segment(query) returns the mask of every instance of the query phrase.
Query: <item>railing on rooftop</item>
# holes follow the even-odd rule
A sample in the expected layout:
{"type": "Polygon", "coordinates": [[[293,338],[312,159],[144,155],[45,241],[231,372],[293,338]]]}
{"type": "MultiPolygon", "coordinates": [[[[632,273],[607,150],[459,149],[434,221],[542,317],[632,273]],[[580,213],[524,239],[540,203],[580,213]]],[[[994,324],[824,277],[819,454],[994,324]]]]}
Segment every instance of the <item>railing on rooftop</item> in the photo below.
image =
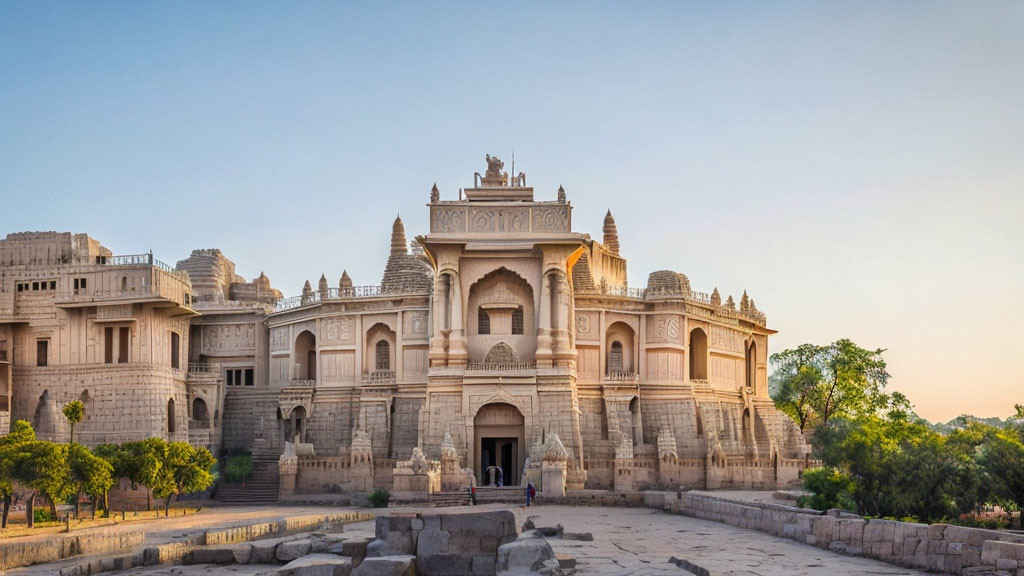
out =
{"type": "Polygon", "coordinates": [[[329,288],[323,291],[318,290],[302,295],[290,297],[278,301],[274,311],[279,312],[327,301],[342,300],[347,299],[386,296],[396,296],[423,293],[406,289],[386,289],[381,286],[355,286],[350,288],[329,288]]]}
{"type": "Polygon", "coordinates": [[[155,258],[151,251],[151,253],[126,255],[117,255],[107,258],[102,264],[110,266],[151,266],[159,269],[173,276],[184,279],[187,278],[187,272],[181,270],[177,270],[169,265],[155,258]]]}
{"type": "Polygon", "coordinates": [[[220,371],[220,364],[214,363],[188,363],[188,373],[214,373],[220,371]]]}
{"type": "Polygon", "coordinates": [[[623,286],[607,286],[607,295],[615,296],[638,299],[644,299],[645,297],[646,290],[642,288],[623,286]]]}

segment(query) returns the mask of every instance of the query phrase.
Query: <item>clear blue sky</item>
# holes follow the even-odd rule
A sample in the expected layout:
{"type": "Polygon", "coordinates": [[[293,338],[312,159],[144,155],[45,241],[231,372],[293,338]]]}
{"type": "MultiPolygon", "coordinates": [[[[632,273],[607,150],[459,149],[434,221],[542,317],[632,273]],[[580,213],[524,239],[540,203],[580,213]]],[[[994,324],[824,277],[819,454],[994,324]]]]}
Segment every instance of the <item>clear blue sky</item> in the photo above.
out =
{"type": "Polygon", "coordinates": [[[738,295],[746,288],[779,331],[771,350],[848,336],[863,346],[887,348],[893,388],[906,392],[928,419],[947,419],[962,412],[1006,416],[1024,397],[1020,328],[1024,314],[1024,2],[692,3],[476,3],[46,2],[10,1],[0,5],[0,234],[25,230],[85,231],[118,253],[149,251],[172,264],[194,248],[221,247],[247,279],[264,271],[289,296],[325,272],[333,285],[345,268],[357,284],[376,284],[384,268],[392,218],[400,211],[410,236],[426,232],[429,189],[436,180],[444,197],[453,198],[484,166],[484,153],[515,158],[541,197],[553,198],[560,182],[574,205],[574,228],[598,237],[605,209],[615,214],[633,285],[644,285],[649,272],[665,268],[685,272],[696,289],[738,295]]]}

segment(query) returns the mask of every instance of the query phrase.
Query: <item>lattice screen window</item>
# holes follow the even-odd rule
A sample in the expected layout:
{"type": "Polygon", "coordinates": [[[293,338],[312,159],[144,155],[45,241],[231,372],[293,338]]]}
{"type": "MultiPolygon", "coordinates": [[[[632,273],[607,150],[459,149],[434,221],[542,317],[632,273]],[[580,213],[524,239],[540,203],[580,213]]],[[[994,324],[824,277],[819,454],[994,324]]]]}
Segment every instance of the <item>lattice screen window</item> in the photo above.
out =
{"type": "Polygon", "coordinates": [[[514,310],[512,314],[512,334],[516,335],[520,335],[524,334],[524,317],[523,308],[519,307],[514,310]]]}
{"type": "Polygon", "coordinates": [[[489,314],[482,308],[478,308],[478,334],[490,334],[490,321],[489,314]]]}
{"type": "Polygon", "coordinates": [[[612,373],[623,372],[623,348],[621,343],[617,341],[612,343],[608,359],[607,372],[612,373]]]}
{"type": "Polygon", "coordinates": [[[388,342],[384,340],[380,340],[376,345],[376,370],[390,370],[390,346],[388,342]]]}

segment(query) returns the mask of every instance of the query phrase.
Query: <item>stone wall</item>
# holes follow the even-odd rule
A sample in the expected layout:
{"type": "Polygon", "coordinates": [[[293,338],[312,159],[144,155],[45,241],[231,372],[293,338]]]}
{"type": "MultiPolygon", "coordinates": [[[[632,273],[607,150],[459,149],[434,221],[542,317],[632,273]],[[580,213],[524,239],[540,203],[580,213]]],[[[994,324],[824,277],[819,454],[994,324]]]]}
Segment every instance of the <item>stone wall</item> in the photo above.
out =
{"type": "Polygon", "coordinates": [[[676,492],[646,492],[643,499],[646,506],[697,518],[724,523],[741,528],[755,530],[848,555],[872,558],[903,567],[958,574],[969,568],[1013,570],[1024,566],[1024,536],[1004,532],[939,524],[930,525],[866,518],[834,510],[827,513],[768,503],[731,501],[704,495],[676,492]]]}
{"type": "Polygon", "coordinates": [[[104,443],[117,443],[155,437],[178,441],[187,441],[188,411],[184,372],[153,364],[127,364],[69,365],[45,367],[14,367],[15,388],[12,418],[31,421],[40,439],[68,441],[68,428],[60,410],[68,402],[81,399],[85,405],[84,419],[75,427],[76,441],[92,446],[104,443]],[[168,432],[168,401],[174,399],[174,432],[168,432]]]}

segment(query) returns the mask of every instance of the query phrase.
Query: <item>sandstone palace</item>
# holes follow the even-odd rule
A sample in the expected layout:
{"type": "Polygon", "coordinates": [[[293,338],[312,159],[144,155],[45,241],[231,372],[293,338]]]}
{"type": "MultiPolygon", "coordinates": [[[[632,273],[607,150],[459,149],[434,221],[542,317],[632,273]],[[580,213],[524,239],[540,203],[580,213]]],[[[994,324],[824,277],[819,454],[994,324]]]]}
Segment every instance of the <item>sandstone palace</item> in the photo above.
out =
{"type": "Polygon", "coordinates": [[[196,250],[172,267],[148,255],[115,255],[84,233],[13,233],[0,242],[0,424],[5,432],[14,419],[30,420],[40,437],[67,442],[69,430],[60,408],[73,398],[83,400],[87,411],[76,437],[90,445],[156,436],[208,446],[215,453],[249,451],[261,471],[280,479],[280,494],[365,492],[381,486],[412,497],[498,482],[513,487],[531,479],[545,496],[583,490],[633,492],[649,488],[769,488],[793,483],[807,462],[808,445],[791,420],[775,409],[767,391],[768,326],[752,299],[695,291],[685,275],[667,270],[650,273],[646,288],[629,286],[616,226],[609,212],[600,242],[572,229],[572,207],[560,187],[554,199],[537,200],[523,173],[507,175],[500,160],[487,156],[488,169],[455,198],[442,199],[436,186],[430,191],[430,232],[408,242],[401,219],[393,223],[390,254],[379,286],[356,286],[348,276],[305,284],[300,295],[285,299],[264,274],[247,282],[219,250],[196,250]]]}

